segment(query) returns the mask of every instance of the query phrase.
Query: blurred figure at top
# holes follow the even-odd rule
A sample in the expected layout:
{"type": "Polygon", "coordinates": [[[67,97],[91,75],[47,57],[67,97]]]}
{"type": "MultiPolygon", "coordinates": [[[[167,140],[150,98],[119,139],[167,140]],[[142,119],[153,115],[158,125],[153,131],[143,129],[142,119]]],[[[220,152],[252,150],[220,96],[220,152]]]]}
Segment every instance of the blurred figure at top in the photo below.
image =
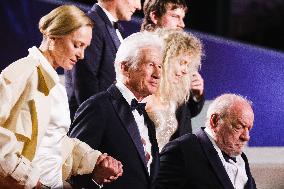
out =
{"type": "Polygon", "coordinates": [[[144,4],[143,10],[144,14],[144,19],[141,28],[141,30],[145,30],[152,31],[156,29],[157,28],[180,29],[184,29],[185,25],[183,20],[187,12],[187,5],[185,0],[146,0],[144,4]]]}

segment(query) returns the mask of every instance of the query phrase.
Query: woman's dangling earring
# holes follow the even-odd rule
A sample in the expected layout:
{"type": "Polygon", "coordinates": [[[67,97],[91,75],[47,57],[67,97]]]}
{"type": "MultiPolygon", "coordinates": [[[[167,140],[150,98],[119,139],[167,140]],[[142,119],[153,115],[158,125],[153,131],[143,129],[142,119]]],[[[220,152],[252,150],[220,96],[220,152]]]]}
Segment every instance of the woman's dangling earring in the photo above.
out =
{"type": "Polygon", "coordinates": [[[48,50],[49,49],[51,51],[53,51],[54,47],[54,41],[52,39],[49,44],[48,50]]]}

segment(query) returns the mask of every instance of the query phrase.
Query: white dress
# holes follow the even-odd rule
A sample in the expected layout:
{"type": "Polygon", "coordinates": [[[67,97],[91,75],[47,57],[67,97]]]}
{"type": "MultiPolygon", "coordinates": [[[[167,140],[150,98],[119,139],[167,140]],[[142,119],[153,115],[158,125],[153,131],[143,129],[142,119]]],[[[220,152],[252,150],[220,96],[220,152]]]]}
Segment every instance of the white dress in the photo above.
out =
{"type": "Polygon", "coordinates": [[[176,112],[176,107],[175,103],[170,103],[169,106],[169,108],[165,109],[158,109],[152,108],[152,110],[150,113],[149,111],[147,112],[151,120],[154,122],[156,130],[156,136],[159,148],[159,151],[161,151],[164,146],[168,143],[170,138],[175,131],[177,130],[178,124],[176,117],[175,110],[176,112]]]}

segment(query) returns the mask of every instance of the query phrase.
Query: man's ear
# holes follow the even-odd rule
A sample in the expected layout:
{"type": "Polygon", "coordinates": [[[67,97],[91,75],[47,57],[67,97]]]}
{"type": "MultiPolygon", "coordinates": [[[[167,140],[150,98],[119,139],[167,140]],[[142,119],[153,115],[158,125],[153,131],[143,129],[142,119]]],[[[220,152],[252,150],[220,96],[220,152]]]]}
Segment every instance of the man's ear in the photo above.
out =
{"type": "Polygon", "coordinates": [[[123,63],[122,61],[120,65],[122,72],[122,73],[124,76],[128,76],[129,72],[129,67],[124,60],[123,63]]]}
{"type": "Polygon", "coordinates": [[[214,113],[215,114],[212,114],[210,118],[210,123],[212,129],[213,127],[213,129],[217,127],[220,116],[219,115],[214,113]]]}
{"type": "Polygon", "coordinates": [[[156,26],[158,22],[158,18],[156,14],[156,11],[152,11],[151,13],[150,11],[150,17],[152,22],[153,22],[156,26]]]}

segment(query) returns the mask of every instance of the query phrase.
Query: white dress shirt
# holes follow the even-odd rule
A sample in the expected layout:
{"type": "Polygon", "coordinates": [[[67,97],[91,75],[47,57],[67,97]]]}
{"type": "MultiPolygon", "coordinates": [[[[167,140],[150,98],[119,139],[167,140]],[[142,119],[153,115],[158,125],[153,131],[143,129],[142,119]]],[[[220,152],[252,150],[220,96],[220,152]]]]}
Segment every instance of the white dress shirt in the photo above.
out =
{"type": "Polygon", "coordinates": [[[236,162],[232,161],[234,160],[229,159],[229,162],[226,161],[223,156],[221,150],[217,145],[213,138],[213,134],[211,130],[207,127],[204,129],[205,132],[209,138],[218,154],[219,157],[232,183],[234,188],[237,189],[244,189],[244,187],[248,180],[247,173],[246,175],[245,163],[241,155],[236,156],[236,162]]]}
{"type": "MultiPolygon", "coordinates": [[[[61,154],[62,150],[61,145],[61,140],[66,134],[68,130],[71,123],[70,119],[68,101],[66,91],[64,86],[60,84],[59,79],[55,86],[51,90],[49,95],[52,100],[52,104],[50,104],[51,109],[50,116],[50,121],[43,138],[39,146],[33,161],[39,167],[40,171],[40,180],[43,184],[52,188],[63,188],[62,173],[62,158],[61,154]]],[[[44,66],[47,71],[57,75],[56,71],[53,68],[48,62],[41,61],[45,63],[44,66]]],[[[44,58],[43,56],[38,57],[44,58]]]]}
{"type": "MultiPolygon", "coordinates": [[[[104,8],[99,4],[101,3],[97,3],[98,7],[99,5],[105,13],[112,24],[113,26],[114,22],[117,22],[118,20],[114,18],[111,14],[112,13],[110,13],[104,8]]],[[[123,38],[119,30],[117,29],[116,28],[116,33],[121,43],[123,40],[123,38]]]]}
{"type": "MultiPolygon", "coordinates": [[[[148,172],[150,176],[150,166],[152,161],[151,148],[151,144],[149,139],[148,130],[148,129],[145,123],[144,122],[144,116],[139,114],[137,110],[136,109],[132,111],[134,118],[137,124],[140,135],[146,142],[146,147],[144,147],[144,150],[148,152],[150,154],[150,158],[147,164],[148,172]]],[[[136,99],[134,95],[122,82],[118,81],[116,84],[116,86],[122,94],[125,99],[129,105],[130,107],[132,99],[136,99]]]]}

